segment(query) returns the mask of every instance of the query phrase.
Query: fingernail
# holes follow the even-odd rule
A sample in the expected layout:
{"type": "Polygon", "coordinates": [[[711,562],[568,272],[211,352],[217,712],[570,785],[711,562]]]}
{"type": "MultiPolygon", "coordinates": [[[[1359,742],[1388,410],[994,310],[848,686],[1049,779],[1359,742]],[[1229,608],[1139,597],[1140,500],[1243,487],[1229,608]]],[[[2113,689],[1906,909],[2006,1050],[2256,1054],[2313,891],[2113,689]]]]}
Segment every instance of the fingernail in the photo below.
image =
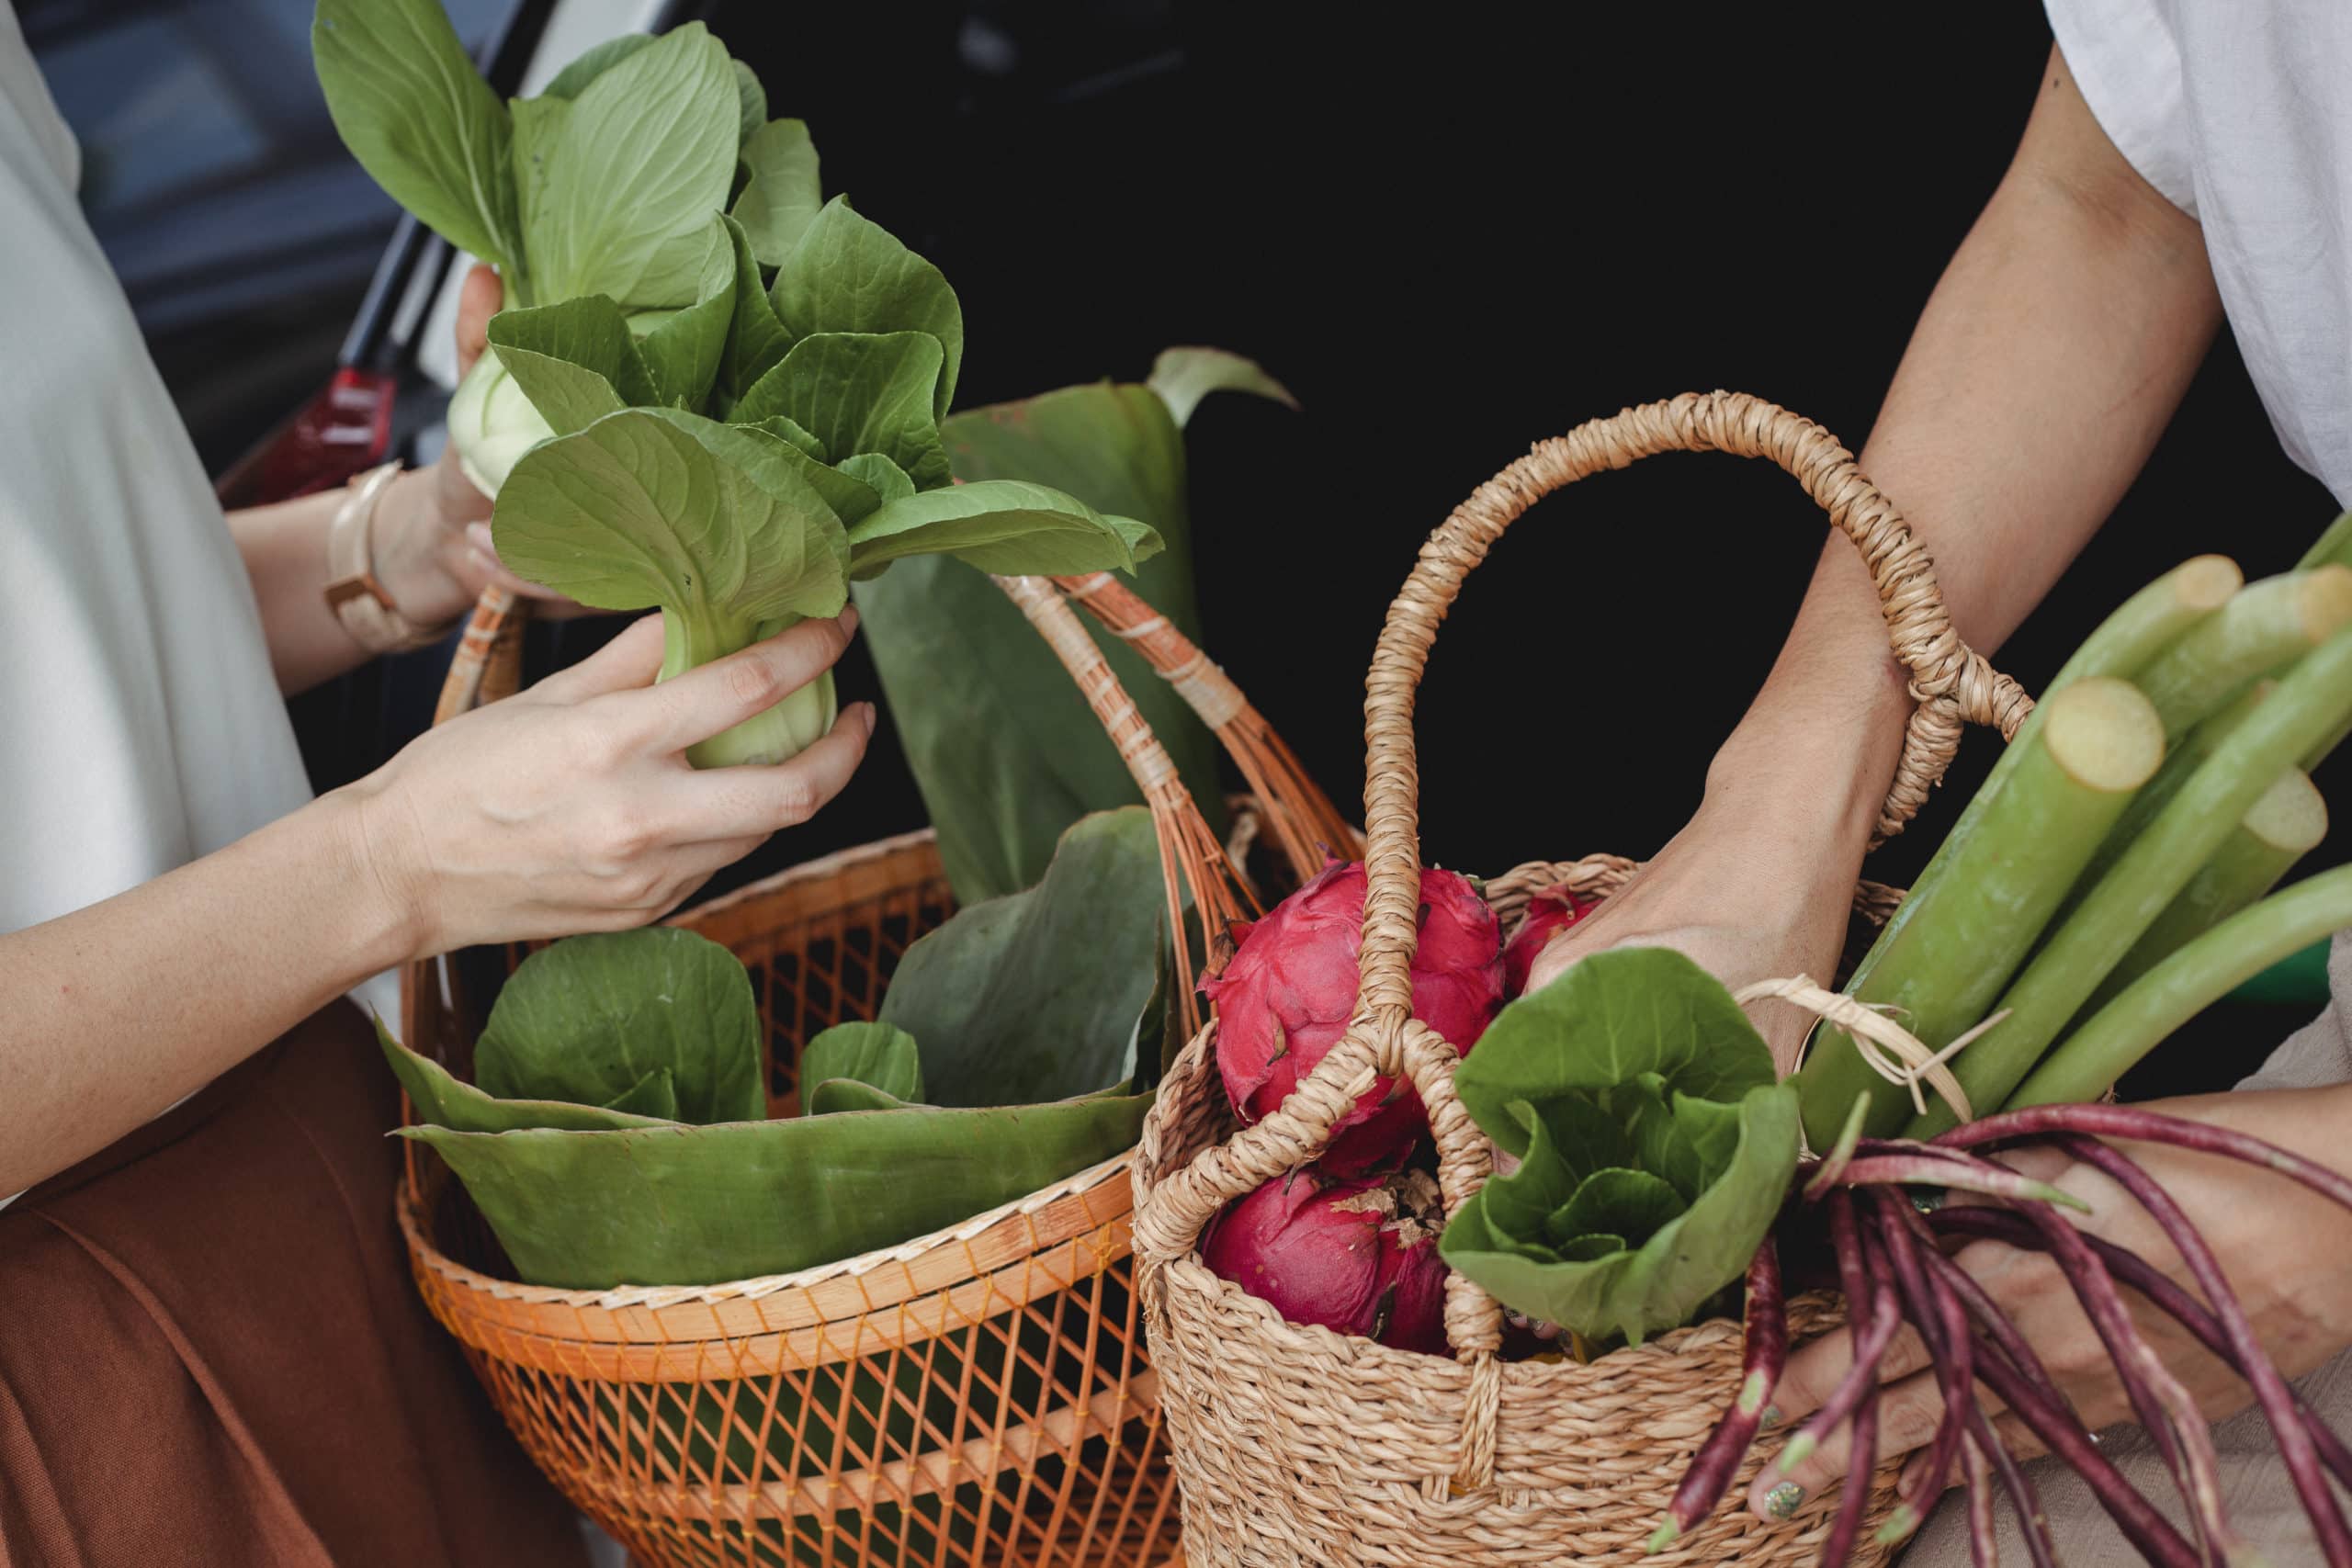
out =
{"type": "Polygon", "coordinates": [[[870,738],[878,724],[878,710],[872,702],[865,702],[858,705],[866,734],[870,738]]]}
{"type": "Polygon", "coordinates": [[[494,559],[496,554],[492,528],[486,522],[476,521],[467,525],[466,534],[469,540],[477,549],[494,559]]]}
{"type": "Polygon", "coordinates": [[[1758,1431],[1770,1431],[1779,1427],[1785,1418],[1776,1404],[1768,1404],[1759,1417],[1758,1431]]]}
{"type": "Polygon", "coordinates": [[[1774,1518],[1784,1521],[1792,1517],[1804,1503],[1807,1495],[1805,1487],[1792,1482],[1784,1482],[1772,1488],[1766,1497],[1766,1509],[1774,1518]]]}
{"type": "Polygon", "coordinates": [[[839,623],[845,634],[854,634],[860,622],[860,615],[855,604],[851,604],[845,608],[838,618],[839,623]]]}
{"type": "Polygon", "coordinates": [[[485,576],[495,577],[500,573],[500,566],[494,557],[481,548],[476,547],[469,550],[469,563],[485,576]]]}

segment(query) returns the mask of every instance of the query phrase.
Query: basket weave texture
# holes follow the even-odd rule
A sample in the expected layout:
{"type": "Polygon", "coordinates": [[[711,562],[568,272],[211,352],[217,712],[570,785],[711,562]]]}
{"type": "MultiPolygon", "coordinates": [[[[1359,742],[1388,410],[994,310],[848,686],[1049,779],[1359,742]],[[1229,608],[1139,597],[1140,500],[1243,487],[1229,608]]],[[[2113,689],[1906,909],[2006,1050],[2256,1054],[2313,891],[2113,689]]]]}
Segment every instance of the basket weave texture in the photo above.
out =
{"type": "MultiPolygon", "coordinates": [[[[541,1470],[643,1564],[1157,1564],[1174,1546],[1176,1524],[1150,1371],[1142,1357],[1130,1274],[1128,1159],[1123,1156],[943,1233],[803,1273],[705,1287],[565,1291],[514,1283],[470,1204],[436,1161],[424,1162],[400,1216],[423,1299],[455,1337],[495,1404],[541,1470]]],[[[869,846],[786,873],[678,921],[729,944],[750,965],[774,1053],[771,1100],[787,1115],[797,1099],[790,1071],[797,1043],[834,1021],[872,1016],[897,957],[954,907],[926,833],[869,846]]]]}
{"type": "MultiPolygon", "coordinates": [[[[1196,1568],[1431,1568],[1443,1564],[1807,1564],[1826,1531],[1836,1495],[1811,1500],[1790,1524],[1765,1526],[1736,1503],[1763,1456],[1750,1453],[1724,1506],[1663,1552],[1645,1551],[1688,1462],[1736,1393],[1743,1357],[1739,1325],[1713,1320],[1583,1362],[1502,1361],[1500,1305],[1459,1274],[1448,1277],[1444,1316],[1453,1360],[1289,1323],[1200,1262],[1199,1236],[1225,1204],[1321,1154],[1335,1124],[1379,1074],[1408,1076],[1427,1109],[1449,1215],[1490,1177],[1492,1150],[1453,1091],[1453,1047],[1410,1016],[1420,863],[1412,705],[1430,648],[1466,575],[1528,506],[1565,483],[1666,450],[1716,451],[1769,458],[1795,478],[1858,547],[1876,581],[1893,649],[1918,702],[1878,831],[1898,832],[1944,771],[1966,721],[2014,730],[2030,702],[1962,644],[1950,625],[1928,556],[1843,447],[1821,427],[1755,398],[1718,392],[1628,409],[1544,443],[1482,486],[1431,536],[1390,611],[1366,681],[1366,906],[1357,1010],[1348,1032],[1272,1115],[1237,1130],[1215,1066],[1213,1022],[1190,1040],[1147,1120],[1136,1170],[1136,1242],[1145,1314],[1182,1491],[1187,1554],[1196,1568]]],[[[1544,879],[1605,897],[1634,874],[1632,862],[1598,855],[1567,866],[1525,868],[1491,885],[1488,897],[1508,919],[1544,879]]],[[[1893,1549],[1867,1543],[1892,1506],[1894,1465],[1876,1472],[1858,1565],[1883,1563],[1893,1549]]],[[[1817,1292],[1790,1303],[1791,1331],[1799,1340],[1835,1326],[1843,1307],[1817,1292]]],[[[1865,887],[1857,909],[1883,919],[1892,899],[1865,887]]]]}

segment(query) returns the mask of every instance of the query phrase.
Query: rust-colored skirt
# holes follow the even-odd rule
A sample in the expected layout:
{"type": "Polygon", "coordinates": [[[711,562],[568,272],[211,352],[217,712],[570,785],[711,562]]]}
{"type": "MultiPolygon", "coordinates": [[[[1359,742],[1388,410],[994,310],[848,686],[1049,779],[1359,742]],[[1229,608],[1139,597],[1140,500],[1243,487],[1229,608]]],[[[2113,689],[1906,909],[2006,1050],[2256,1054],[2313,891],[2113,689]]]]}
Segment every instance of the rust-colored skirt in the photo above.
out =
{"type": "Polygon", "coordinates": [[[573,1516],[517,1450],[411,1286],[393,1218],[397,1092],[357,1010],[338,1000],[180,1108],[0,1211],[0,1568],[85,1568],[180,1563],[259,1568],[581,1568],[585,1551],[573,1516]]]}

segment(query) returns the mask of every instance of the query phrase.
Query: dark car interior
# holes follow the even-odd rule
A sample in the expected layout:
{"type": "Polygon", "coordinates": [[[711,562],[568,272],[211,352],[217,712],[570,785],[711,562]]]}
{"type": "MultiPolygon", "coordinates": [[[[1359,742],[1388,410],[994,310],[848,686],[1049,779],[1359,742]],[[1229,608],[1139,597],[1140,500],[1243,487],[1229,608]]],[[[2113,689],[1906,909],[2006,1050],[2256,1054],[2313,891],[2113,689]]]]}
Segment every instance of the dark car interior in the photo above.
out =
{"type": "MultiPolygon", "coordinates": [[[[769,82],[773,107],[810,122],[827,178],[956,279],[971,329],[964,401],[989,403],[1102,376],[1137,378],[1167,344],[1214,343],[1254,356],[1300,394],[1303,414],[1241,399],[1212,400],[1192,428],[1193,484],[1209,645],[1343,805],[1362,782],[1360,683],[1379,614],[1418,541],[1469,488],[1536,439],[1633,400],[1730,386],[1799,408],[1858,446],[1927,291],[2012,152],[2049,39],[2038,6],[1974,13],[1894,104],[1840,87],[1872,76],[1894,46],[1884,8],[1840,0],[1797,27],[1758,13],[1712,20],[1677,9],[1562,7],[1513,21],[1143,0],[980,0],[786,7],[741,2],[648,6],[650,25],[702,18],[769,82]],[[1708,51],[1682,48],[1691,27],[1718,30],[1708,51]]],[[[25,30],[85,152],[85,203],[207,464],[233,497],[260,500],[267,456],[315,405],[310,467],[270,482],[335,482],[377,442],[421,460],[436,449],[441,389],[417,363],[448,247],[401,216],[337,142],[308,62],[309,0],[18,0],[25,30]],[[319,436],[339,367],[391,390],[344,435],[319,436]]],[[[1811,567],[1820,519],[1774,476],[1716,462],[1588,487],[1538,507],[1432,668],[1420,718],[1429,818],[1456,825],[1430,859],[1489,870],[1544,837],[1554,853],[1648,852],[1688,815],[1713,747],[1749,698],[1811,567]]],[[[2334,512],[2322,488],[2286,461],[2225,335],[2145,474],[2071,575],[1999,657],[2030,689],[2051,672],[2080,627],[2178,557],[2181,537],[2218,539],[2253,576],[2284,569],[2334,512]]],[[[447,654],[430,650],[386,661],[293,703],[313,782],[326,789],[365,773],[428,721],[447,654]]],[[[2151,1060],[2126,1095],[2219,1085],[2252,1068],[2242,1043],[2273,1041],[2317,1006],[2296,991],[2220,1007],[2151,1060]]],[[[922,821],[886,718],[856,788],[816,822],[728,873],[731,882],[922,821]]],[[[493,84],[514,89],[553,9],[549,0],[447,0],[493,84]]],[[[1874,874],[1902,884],[1984,774],[1994,741],[1973,742],[1917,835],[1887,849],[1874,874]]],[[[572,658],[613,627],[596,620],[532,629],[526,677],[572,658]]],[[[844,699],[875,689],[854,648],[841,670],[844,699]]]]}

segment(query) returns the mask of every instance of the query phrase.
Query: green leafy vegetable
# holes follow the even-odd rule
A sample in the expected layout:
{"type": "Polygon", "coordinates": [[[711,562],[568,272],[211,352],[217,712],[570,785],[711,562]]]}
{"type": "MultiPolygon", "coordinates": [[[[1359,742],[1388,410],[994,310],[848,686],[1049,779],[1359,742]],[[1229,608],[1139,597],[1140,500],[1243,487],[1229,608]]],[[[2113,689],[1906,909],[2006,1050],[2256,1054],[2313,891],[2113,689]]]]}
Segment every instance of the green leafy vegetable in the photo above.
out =
{"type": "Polygon", "coordinates": [[[312,51],[331,117],[352,154],[396,200],[454,244],[497,265],[522,295],[526,246],[518,221],[510,150],[513,130],[506,107],[476,73],[438,0],[320,0],[312,26],[312,51]]]}
{"type": "Polygon", "coordinates": [[[1800,1111],[1794,1088],[1775,1082],[1770,1053],[1725,989],[1684,956],[1666,949],[1625,949],[1594,954],[1557,982],[1506,1007],[1456,1073],[1464,1108],[1497,1144],[1521,1159],[1516,1171],[1490,1181],[1450,1221],[1441,1244],[1445,1260],[1510,1306],[1597,1339],[1640,1340],[1680,1325],[1739,1277],[1778,1213],[1798,1158],[1800,1111]]]}
{"type": "Polygon", "coordinates": [[[1135,1091],[1136,1045],[1148,1015],[1164,1010],[1163,895],[1150,814],[1135,807],[1079,823],[1045,883],[1032,893],[967,910],[910,947],[886,998],[883,1021],[840,1024],[811,1040],[799,1061],[804,1115],[765,1122],[760,1023],[743,965],[723,948],[682,930],[663,928],[562,941],[525,961],[499,997],[476,1053],[481,1088],[470,1087],[385,1036],[382,1046],[425,1124],[403,1131],[443,1154],[527,1281],[563,1286],[706,1283],[798,1269],[903,1242],[1065,1179],[1132,1145],[1151,1096],[1135,1091]]]}
{"type": "Polygon", "coordinates": [[[1146,384],[1164,403],[1178,427],[1187,424],[1193,411],[1207,394],[1219,390],[1243,391],[1278,402],[1295,411],[1300,405],[1287,389],[1251,359],[1221,349],[1200,346],[1166,348],[1157,358],[1146,384]]]}
{"type": "MultiPolygon", "coordinates": [[[[943,559],[905,559],[876,582],[859,580],[854,593],[866,619],[860,633],[873,657],[957,897],[968,904],[1029,886],[1043,874],[1060,832],[1083,814],[1142,799],[1114,747],[1052,652],[994,586],[943,559]]],[[[1211,350],[1168,350],[1148,385],[1102,383],[1072,387],[951,416],[941,427],[962,491],[982,481],[1019,479],[1055,487],[1105,513],[1141,520],[1165,542],[1164,551],[1136,568],[1133,588],[1188,637],[1200,638],[1187,502],[1182,421],[1199,397],[1177,388],[1178,367],[1247,367],[1215,383],[1291,400],[1251,362],[1211,350]]],[[[1217,742],[1175,691],[1127,644],[1096,627],[1096,641],[1216,831],[1224,830],[1217,742]]]]}
{"type": "Polygon", "coordinates": [[[462,1132],[495,1134],[527,1128],[586,1131],[612,1131],[659,1125],[669,1120],[618,1106],[605,1108],[537,1098],[499,1099],[457,1078],[437,1064],[397,1042],[379,1019],[376,1025],[380,1048],[423,1122],[462,1132]]]}
{"type": "Polygon", "coordinates": [[[526,230],[527,270],[538,299],[553,301],[597,293],[635,307],[679,305],[692,301],[702,272],[701,231],[727,202],[738,157],[740,100],[727,51],[699,25],[689,22],[596,73],[560,118],[560,132],[543,149],[537,194],[526,230]]]}
{"type": "Polygon", "coordinates": [[[684,930],[658,927],[621,933],[583,935],[560,942],[526,959],[500,992],[476,1048],[479,1089],[501,1099],[554,1100],[597,1107],[646,1095],[648,1076],[665,1072],[680,1120],[699,1123],[757,1121],[765,1116],[760,1017],[745,968],[726,948],[684,930]]]}
{"type": "Polygon", "coordinates": [[[437,1150],[464,1182],[526,1281],[560,1287],[601,1288],[625,1283],[705,1284],[792,1271],[906,1241],[1026,1194],[1133,1146],[1148,1095],[1006,1108],[901,1107],[807,1116],[786,1121],[582,1133],[537,1128],[490,1134],[427,1124],[401,1131],[437,1150]]]}
{"type": "Polygon", "coordinates": [[[902,1030],[879,1021],[858,1021],[836,1025],[817,1035],[803,1050],[798,1066],[806,1113],[809,1095],[822,1086],[839,1080],[863,1086],[902,1101],[920,1101],[923,1093],[922,1067],[916,1039],[902,1030]]]}
{"type": "Polygon", "coordinates": [[[930,1096],[945,1106],[1061,1100],[1135,1077],[1137,1028],[1159,992],[1159,960],[1166,925],[1164,887],[1151,815],[1139,807],[1085,817],[1068,830],[1037,887],[969,907],[909,948],[884,998],[879,1018],[922,1041],[930,1096]]]}
{"type": "Polygon", "coordinates": [[[730,213],[745,232],[753,256],[764,266],[778,266],[788,257],[822,207],[819,158],[806,123],[797,119],[777,119],[745,136],[741,157],[750,175],[730,213]]]}
{"type": "Polygon", "coordinates": [[[957,297],[939,270],[851,208],[845,197],[835,197],[808,223],[778,272],[771,293],[778,319],[795,340],[819,333],[885,333],[901,330],[926,333],[941,343],[944,364],[934,389],[934,417],[944,418],[956,387],[963,354],[963,330],[957,297]]]}
{"type": "MultiPolygon", "coordinates": [[[[510,307],[449,407],[449,435],[465,474],[497,501],[492,527],[501,556],[519,573],[606,609],[662,607],[669,631],[664,679],[842,606],[848,573],[868,580],[911,555],[947,554],[989,572],[1129,570],[1160,544],[1151,528],[1033,484],[927,500],[953,478],[941,432],[965,352],[960,304],[940,271],[839,197],[823,200],[815,145],[799,119],[768,119],[765,90],[700,24],[599,46],[571,63],[540,97],[503,107],[477,77],[435,0],[322,0],[313,51],[336,123],[364,166],[424,220],[501,265],[510,307]],[[762,440],[714,436],[721,423],[757,431],[762,440]],[[664,435],[646,414],[688,415],[664,435]]],[[[698,765],[778,761],[815,741],[833,721],[836,697],[828,673],[771,712],[694,749],[698,765]]]]}

